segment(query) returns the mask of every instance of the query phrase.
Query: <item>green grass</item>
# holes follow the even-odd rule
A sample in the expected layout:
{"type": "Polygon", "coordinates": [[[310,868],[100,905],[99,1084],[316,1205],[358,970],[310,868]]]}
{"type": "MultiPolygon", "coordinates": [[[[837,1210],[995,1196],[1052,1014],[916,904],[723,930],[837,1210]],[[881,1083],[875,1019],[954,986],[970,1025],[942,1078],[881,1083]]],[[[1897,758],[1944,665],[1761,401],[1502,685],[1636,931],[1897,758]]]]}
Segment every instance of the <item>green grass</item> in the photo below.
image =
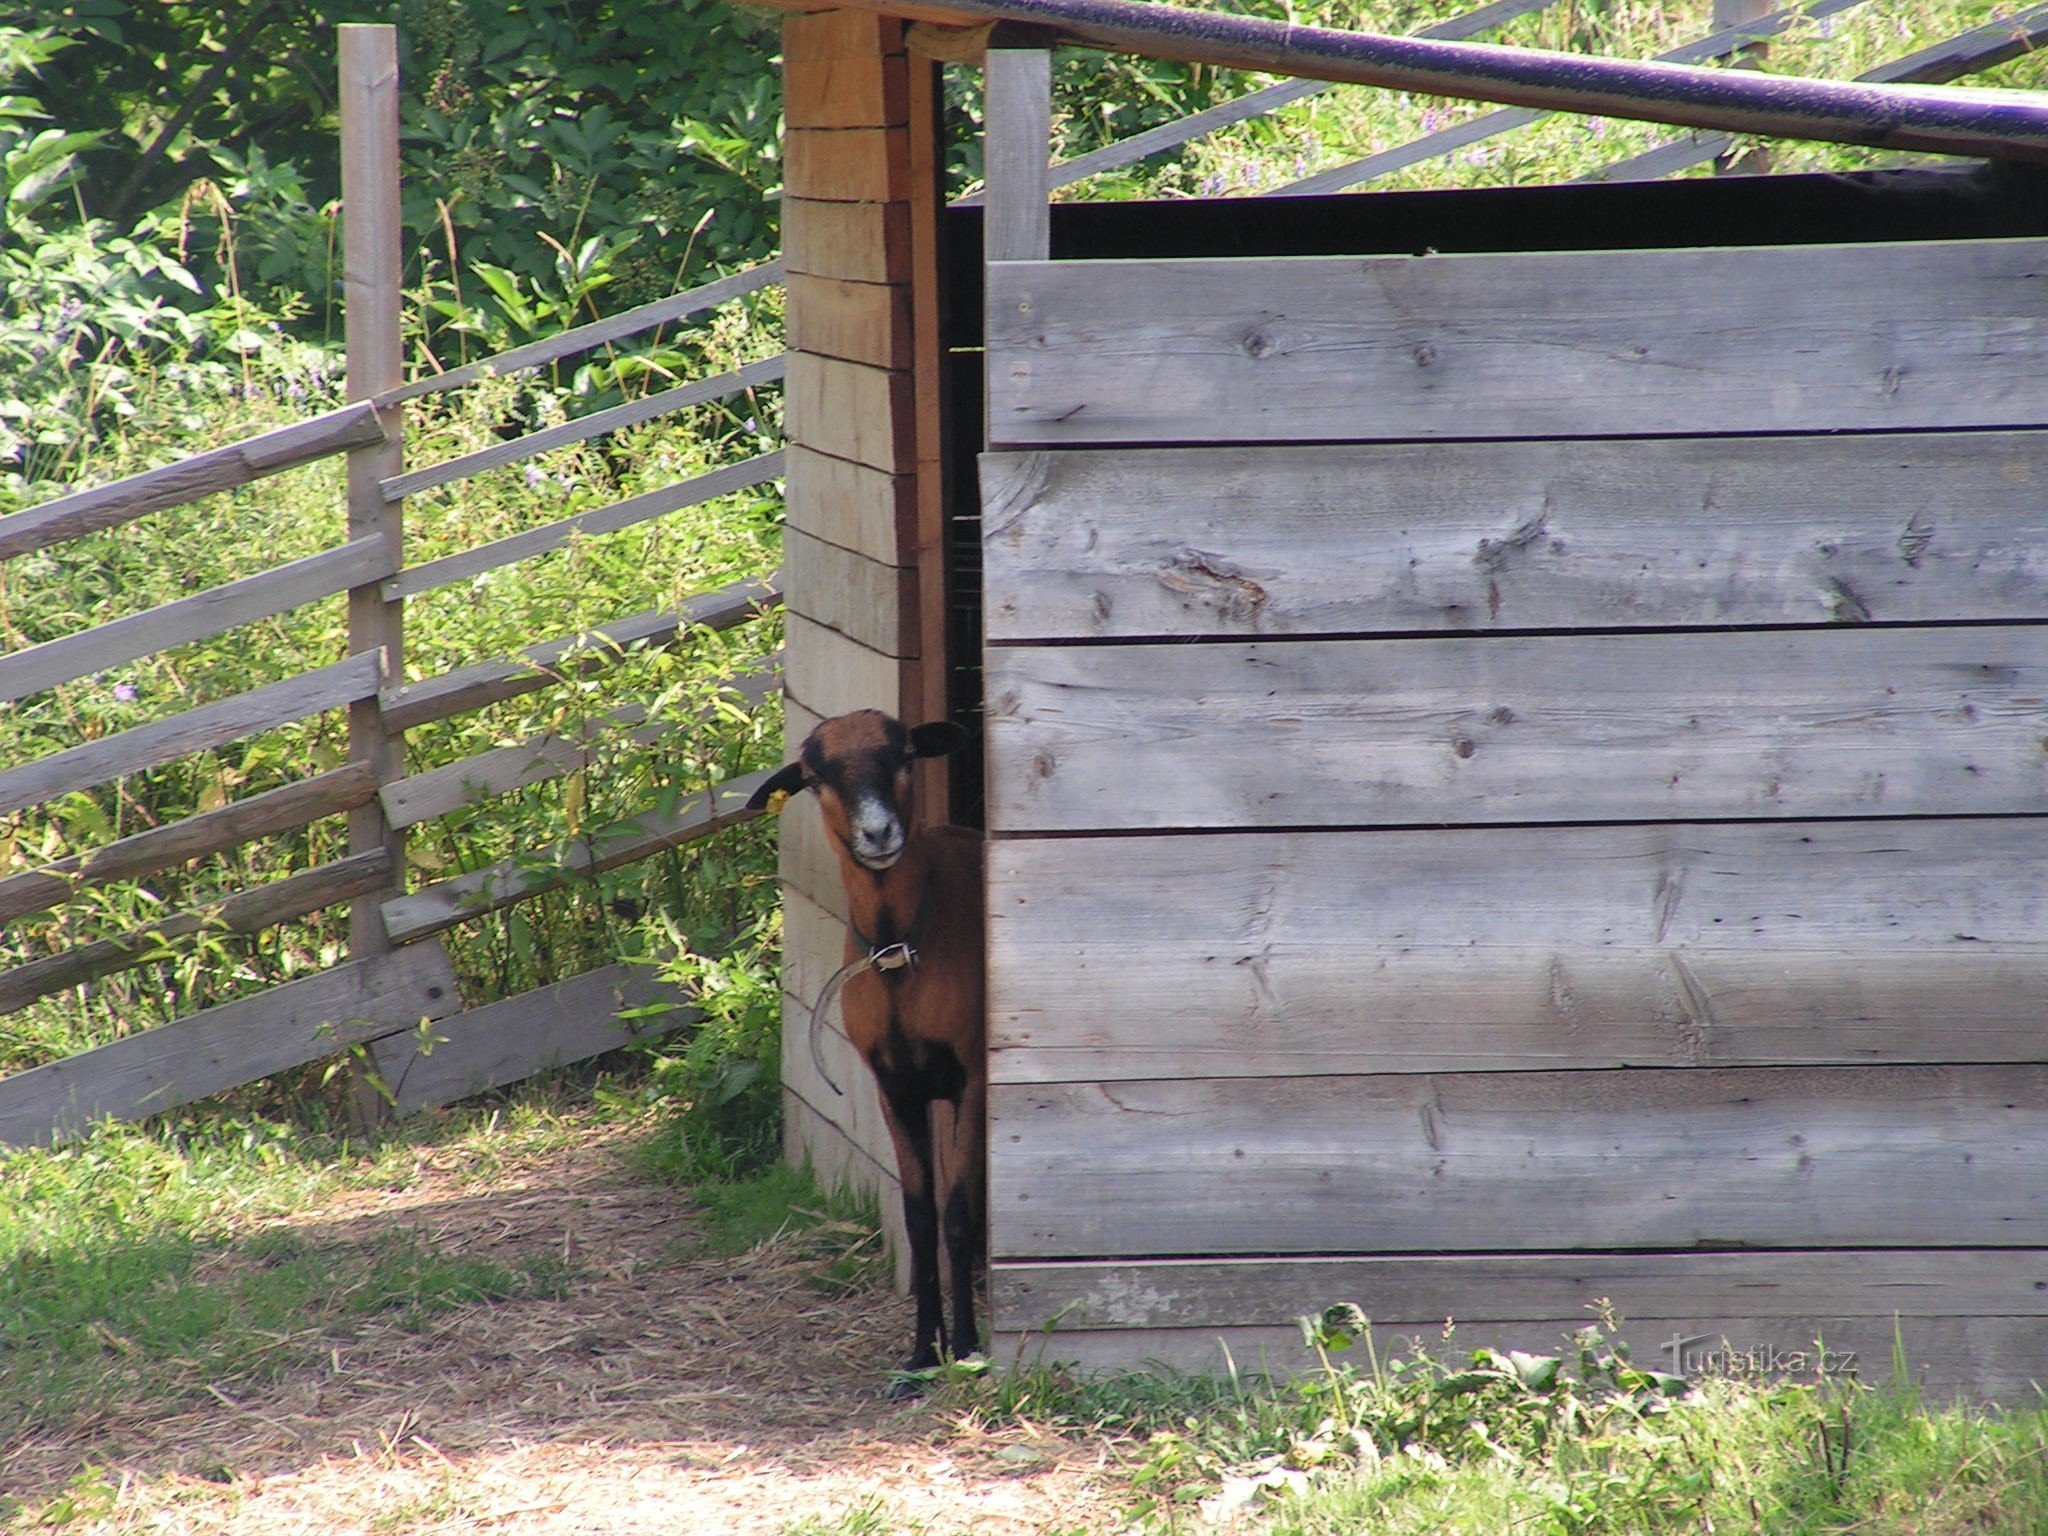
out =
{"type": "Polygon", "coordinates": [[[440,1128],[418,1123],[379,1141],[356,1142],[257,1119],[217,1120],[177,1132],[108,1125],[64,1148],[16,1153],[0,1162],[0,1421],[24,1433],[56,1429],[115,1403],[160,1400],[170,1405],[244,1381],[267,1379],[317,1358],[367,1325],[413,1330],[451,1309],[488,1301],[563,1294],[569,1273],[557,1258],[528,1256],[501,1263],[439,1249],[407,1230],[392,1227],[363,1238],[320,1238],[276,1225],[285,1216],[348,1190],[405,1186],[421,1158],[460,1156],[466,1170],[483,1177],[497,1161],[561,1144],[571,1132],[542,1095],[519,1108],[452,1119],[440,1128]]]}

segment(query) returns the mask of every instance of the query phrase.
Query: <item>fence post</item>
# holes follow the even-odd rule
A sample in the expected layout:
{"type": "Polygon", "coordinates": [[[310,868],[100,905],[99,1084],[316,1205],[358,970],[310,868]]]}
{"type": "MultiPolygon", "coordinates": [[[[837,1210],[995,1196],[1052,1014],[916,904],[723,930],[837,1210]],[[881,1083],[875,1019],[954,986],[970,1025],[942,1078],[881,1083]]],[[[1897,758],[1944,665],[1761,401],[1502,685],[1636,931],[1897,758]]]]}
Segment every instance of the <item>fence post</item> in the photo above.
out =
{"type": "MultiPolygon", "coordinates": [[[[1713,0],[1712,29],[1717,32],[1758,20],[1772,12],[1776,0],[1713,0]]],[[[1715,158],[1715,174],[1767,174],[1771,168],[1771,152],[1767,146],[1754,145],[1740,152],[1730,149],[1715,158]]],[[[1768,52],[1768,43],[1756,42],[1747,45],[1729,60],[1731,67],[1755,70],[1763,68],[1763,61],[1768,52]]]]}
{"type": "MultiPolygon", "coordinates": [[[[339,29],[345,331],[349,400],[375,396],[401,383],[401,230],[398,165],[398,71],[395,27],[382,24],[343,24],[339,29]]],[[[385,499],[379,485],[404,469],[401,407],[381,411],[386,440],[350,451],[347,461],[347,538],[381,537],[390,548],[393,568],[402,567],[402,503],[385,499]]],[[[382,901],[401,893],[404,881],[403,833],[390,825],[380,801],[374,798],[349,814],[349,853],[385,849],[391,857],[390,884],[351,903],[350,954],[358,960],[392,948],[381,913],[382,901]]],[[[403,678],[403,600],[386,602],[377,582],[348,593],[349,650],[380,652],[387,686],[403,678]]],[[[387,728],[379,701],[371,697],[349,707],[349,757],[370,763],[380,786],[403,776],[403,734],[387,728]]],[[[359,1120],[383,1118],[387,1106],[366,1075],[354,1079],[353,1108],[359,1120]]]]}

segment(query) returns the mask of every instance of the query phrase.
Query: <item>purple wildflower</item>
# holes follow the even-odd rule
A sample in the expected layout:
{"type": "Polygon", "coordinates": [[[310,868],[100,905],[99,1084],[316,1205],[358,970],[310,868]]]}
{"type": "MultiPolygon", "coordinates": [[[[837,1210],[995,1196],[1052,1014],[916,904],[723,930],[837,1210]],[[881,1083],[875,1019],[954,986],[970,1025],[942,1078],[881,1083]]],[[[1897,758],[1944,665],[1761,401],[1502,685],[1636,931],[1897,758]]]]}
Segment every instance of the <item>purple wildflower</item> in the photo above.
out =
{"type": "Polygon", "coordinates": [[[126,682],[115,683],[111,691],[113,698],[118,702],[127,703],[135,701],[138,696],[138,691],[133,684],[126,682]]]}
{"type": "Polygon", "coordinates": [[[545,475],[538,465],[533,463],[528,463],[525,467],[524,472],[525,484],[529,490],[539,490],[545,482],[545,475]]]}

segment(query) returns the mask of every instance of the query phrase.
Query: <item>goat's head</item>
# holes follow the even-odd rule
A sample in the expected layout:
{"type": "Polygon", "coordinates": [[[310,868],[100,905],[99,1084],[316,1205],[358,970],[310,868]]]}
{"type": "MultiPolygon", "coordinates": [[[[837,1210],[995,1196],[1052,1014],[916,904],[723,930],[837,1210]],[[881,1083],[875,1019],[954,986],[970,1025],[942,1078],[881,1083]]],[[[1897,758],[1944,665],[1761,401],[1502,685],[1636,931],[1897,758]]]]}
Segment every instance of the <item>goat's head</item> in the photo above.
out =
{"type": "Polygon", "coordinates": [[[862,710],[823,721],[807,737],[796,760],[776,772],[750,796],[749,808],[764,808],[777,795],[816,790],[828,828],[859,865],[877,872],[891,867],[901,855],[908,838],[912,804],[912,764],[916,759],[946,756],[966,742],[966,731],[950,722],[934,722],[910,728],[878,710],[862,710]]]}

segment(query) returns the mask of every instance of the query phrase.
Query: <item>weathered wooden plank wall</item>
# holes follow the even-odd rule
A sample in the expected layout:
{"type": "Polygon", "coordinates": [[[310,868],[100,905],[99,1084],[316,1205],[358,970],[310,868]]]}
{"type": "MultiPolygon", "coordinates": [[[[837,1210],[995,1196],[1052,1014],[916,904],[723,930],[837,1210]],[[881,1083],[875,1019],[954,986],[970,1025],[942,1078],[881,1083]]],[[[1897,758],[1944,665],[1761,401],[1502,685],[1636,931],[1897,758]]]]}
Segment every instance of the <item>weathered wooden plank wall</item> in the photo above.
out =
{"type": "Polygon", "coordinates": [[[1669,1334],[1797,1348],[1821,1331],[1883,1373],[1895,1317],[1939,1384],[2000,1391],[2048,1369],[2037,1284],[2048,1249],[2048,501],[2048,307],[2036,241],[1275,261],[999,262],[990,268],[989,452],[983,466],[990,828],[992,1250],[997,1328],[1020,1339],[1060,1316],[1054,1357],[1218,1365],[1215,1344],[1278,1348],[1293,1314],[1355,1298],[1387,1332],[1432,1334],[1445,1316],[1490,1324],[1485,1341],[1552,1345],[1611,1297],[1644,1355],[1669,1334]]]}
{"type": "MultiPolygon", "coordinates": [[[[881,708],[914,721],[944,714],[944,668],[924,664],[943,596],[937,481],[935,224],[939,203],[932,143],[936,126],[934,66],[904,50],[901,21],[853,12],[825,11],[788,16],[783,39],[788,101],[783,219],[789,307],[785,699],[791,752],[819,719],[857,708],[881,708]]],[[[833,1007],[818,1022],[817,1070],[806,1034],[813,1004],[842,958],[845,930],[838,871],[808,797],[798,797],[782,818],[782,872],[786,895],[784,1072],[791,1156],[810,1158],[825,1176],[881,1191],[886,1220],[900,1222],[892,1155],[868,1071],[851,1056],[833,1007]]],[[[919,783],[927,814],[945,815],[944,776],[927,773],[919,783]]]]}

